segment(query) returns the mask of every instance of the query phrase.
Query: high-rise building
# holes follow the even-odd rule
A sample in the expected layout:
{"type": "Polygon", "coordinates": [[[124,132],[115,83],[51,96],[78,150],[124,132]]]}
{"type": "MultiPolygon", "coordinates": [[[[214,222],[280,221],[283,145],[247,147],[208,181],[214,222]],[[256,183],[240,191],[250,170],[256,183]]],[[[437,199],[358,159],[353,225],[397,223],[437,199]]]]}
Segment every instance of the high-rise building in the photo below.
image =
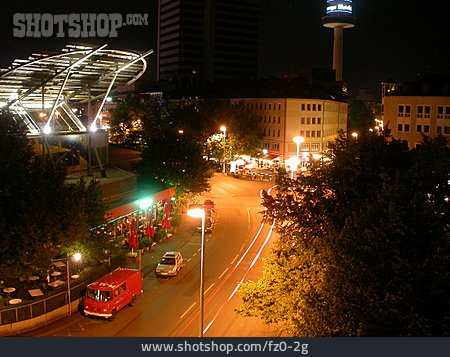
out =
{"type": "Polygon", "coordinates": [[[157,56],[157,80],[195,80],[199,79],[213,81],[217,79],[238,78],[255,78],[257,73],[258,4],[258,0],[159,0],[158,13],[157,56]]]}

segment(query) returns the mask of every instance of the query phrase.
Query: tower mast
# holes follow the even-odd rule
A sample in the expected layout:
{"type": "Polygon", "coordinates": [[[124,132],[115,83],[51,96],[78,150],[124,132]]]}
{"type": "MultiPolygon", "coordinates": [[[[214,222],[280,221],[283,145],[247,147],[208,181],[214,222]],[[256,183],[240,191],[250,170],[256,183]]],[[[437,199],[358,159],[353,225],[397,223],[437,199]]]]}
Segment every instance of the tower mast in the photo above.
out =
{"type": "Polygon", "coordinates": [[[341,82],[343,81],[343,30],[347,28],[351,28],[355,26],[355,19],[353,16],[353,9],[352,0],[327,0],[326,14],[322,19],[323,26],[329,28],[334,28],[333,64],[333,68],[336,74],[336,81],[341,82]]]}

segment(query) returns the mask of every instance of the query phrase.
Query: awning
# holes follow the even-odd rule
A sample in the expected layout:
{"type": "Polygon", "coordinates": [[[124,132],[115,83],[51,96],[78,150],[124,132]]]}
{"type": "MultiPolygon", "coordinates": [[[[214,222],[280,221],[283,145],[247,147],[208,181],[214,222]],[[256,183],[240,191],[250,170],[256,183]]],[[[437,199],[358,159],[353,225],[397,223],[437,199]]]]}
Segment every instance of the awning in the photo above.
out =
{"type": "Polygon", "coordinates": [[[170,201],[171,197],[175,196],[176,191],[176,187],[168,187],[168,188],[152,193],[145,190],[141,190],[131,195],[132,201],[122,205],[112,208],[106,212],[107,219],[112,220],[132,213],[138,210],[138,199],[142,197],[151,197],[154,203],[159,202],[165,200],[170,201]]]}

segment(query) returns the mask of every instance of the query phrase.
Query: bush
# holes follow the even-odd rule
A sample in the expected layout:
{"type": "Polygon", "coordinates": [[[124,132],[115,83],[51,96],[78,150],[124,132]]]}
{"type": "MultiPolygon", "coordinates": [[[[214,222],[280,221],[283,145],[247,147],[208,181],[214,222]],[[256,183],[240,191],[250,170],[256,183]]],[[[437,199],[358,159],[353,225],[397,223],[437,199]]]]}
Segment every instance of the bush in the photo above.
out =
{"type": "Polygon", "coordinates": [[[175,227],[179,226],[181,222],[181,215],[178,213],[173,215],[170,221],[172,226],[175,227]]]}
{"type": "Polygon", "coordinates": [[[164,230],[162,229],[158,231],[155,234],[155,240],[159,242],[160,241],[166,237],[167,236],[167,232],[164,230]]]}
{"type": "Polygon", "coordinates": [[[150,247],[153,242],[153,240],[151,238],[145,237],[140,240],[140,246],[145,247],[145,248],[150,247]]]}

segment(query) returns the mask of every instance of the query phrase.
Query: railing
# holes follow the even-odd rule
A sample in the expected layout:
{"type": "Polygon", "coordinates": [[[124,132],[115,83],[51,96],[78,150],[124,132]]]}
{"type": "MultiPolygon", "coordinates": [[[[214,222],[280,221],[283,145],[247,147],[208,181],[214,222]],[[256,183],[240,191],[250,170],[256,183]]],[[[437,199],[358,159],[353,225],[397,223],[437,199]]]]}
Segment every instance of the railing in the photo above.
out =
{"type": "MultiPolygon", "coordinates": [[[[0,325],[10,324],[27,320],[46,314],[63,306],[68,304],[68,292],[64,291],[45,298],[41,298],[38,300],[27,303],[20,306],[3,309],[0,310],[0,325]]],[[[72,300],[75,300],[83,296],[84,290],[90,281],[86,281],[70,288],[71,292],[72,300]]]]}

